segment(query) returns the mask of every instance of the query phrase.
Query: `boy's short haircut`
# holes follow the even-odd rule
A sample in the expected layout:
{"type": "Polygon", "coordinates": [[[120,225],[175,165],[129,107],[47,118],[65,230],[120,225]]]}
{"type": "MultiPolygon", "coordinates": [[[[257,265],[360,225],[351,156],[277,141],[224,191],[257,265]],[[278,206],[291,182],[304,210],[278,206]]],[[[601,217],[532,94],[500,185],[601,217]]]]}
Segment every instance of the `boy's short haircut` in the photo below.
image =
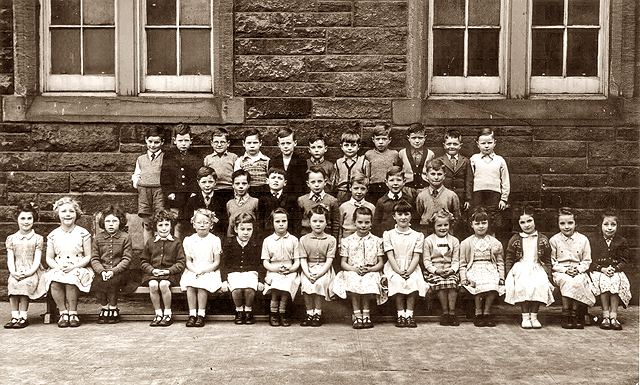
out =
{"type": "Polygon", "coordinates": [[[361,136],[360,135],[357,131],[353,130],[348,130],[344,132],[341,134],[340,144],[347,143],[354,143],[359,145],[361,140],[361,136]]]}
{"type": "Polygon", "coordinates": [[[436,158],[427,162],[425,166],[425,171],[428,173],[430,169],[432,169],[437,171],[442,169],[445,167],[444,164],[441,159],[437,158],[436,158]]]}
{"type": "Polygon", "coordinates": [[[248,223],[255,224],[256,220],[256,219],[252,214],[248,213],[242,213],[238,215],[233,219],[232,227],[235,233],[235,228],[237,228],[239,224],[248,223]]]}
{"type": "Polygon", "coordinates": [[[362,185],[367,186],[369,185],[369,180],[366,176],[366,175],[360,172],[354,172],[354,173],[351,177],[351,178],[350,182],[352,186],[355,182],[362,185]]]}
{"type": "Polygon", "coordinates": [[[17,220],[21,212],[27,212],[32,213],[33,218],[34,222],[37,222],[39,216],[38,209],[35,203],[24,200],[21,200],[14,211],[14,218],[17,222],[17,220]]]}
{"type": "Polygon", "coordinates": [[[403,199],[400,199],[393,207],[393,212],[396,213],[411,213],[412,211],[412,207],[410,203],[403,199]]]}
{"type": "Polygon", "coordinates": [[[318,173],[322,174],[322,175],[325,180],[329,178],[328,177],[326,170],[322,167],[318,165],[313,165],[308,169],[306,173],[307,175],[307,181],[311,173],[318,173]]]}
{"type": "Polygon", "coordinates": [[[484,207],[477,207],[470,216],[469,221],[472,222],[476,221],[475,222],[487,221],[491,220],[489,215],[484,207]]]}
{"type": "Polygon", "coordinates": [[[234,182],[237,177],[241,176],[245,176],[247,180],[247,181],[250,185],[252,179],[250,173],[247,171],[243,169],[238,169],[232,173],[231,179],[232,183],[234,182]]]}
{"type": "Polygon", "coordinates": [[[495,141],[495,134],[493,129],[488,127],[484,127],[484,128],[479,129],[476,139],[477,141],[482,136],[491,136],[495,141]]]}
{"type": "Polygon", "coordinates": [[[444,136],[444,141],[446,141],[448,139],[458,139],[461,143],[462,141],[462,135],[458,130],[454,129],[449,129],[445,131],[444,136]]]}
{"type": "Polygon", "coordinates": [[[311,144],[316,142],[317,141],[322,141],[325,146],[327,145],[325,135],[321,133],[315,133],[310,136],[308,140],[308,144],[311,145],[311,144]]]}
{"type": "Polygon", "coordinates": [[[228,138],[229,134],[227,130],[221,127],[217,127],[213,129],[211,133],[211,139],[213,142],[214,137],[218,137],[222,136],[223,137],[228,141],[228,138]]]}
{"type": "Polygon", "coordinates": [[[290,136],[291,134],[294,141],[295,139],[295,132],[289,128],[287,127],[281,127],[283,128],[279,129],[276,135],[278,139],[284,138],[290,136]]]}
{"type": "Polygon", "coordinates": [[[105,230],[105,218],[110,215],[115,216],[119,220],[120,224],[119,230],[126,231],[125,227],[127,223],[126,212],[119,206],[114,205],[110,205],[102,211],[98,218],[98,224],[100,229],[105,230]]]}
{"type": "Polygon", "coordinates": [[[562,207],[558,209],[558,216],[565,215],[569,215],[574,217],[574,219],[576,218],[576,214],[574,210],[570,207],[562,207]]]}
{"type": "Polygon", "coordinates": [[[285,179],[286,181],[286,172],[284,169],[276,167],[273,167],[269,168],[267,176],[268,177],[272,174],[278,174],[282,175],[285,179]]]}
{"type": "Polygon", "coordinates": [[[603,221],[605,217],[611,217],[615,218],[617,224],[618,222],[618,225],[620,221],[619,218],[619,212],[615,209],[611,207],[607,207],[601,214],[601,222],[603,221]]]}
{"type": "Polygon", "coordinates": [[[158,125],[154,125],[152,126],[148,126],[145,131],[144,137],[145,139],[151,137],[160,137],[163,141],[164,139],[164,131],[162,127],[158,125]]]}
{"type": "Polygon", "coordinates": [[[152,218],[152,225],[154,229],[156,228],[158,223],[164,221],[169,221],[173,227],[174,224],[176,219],[177,219],[177,215],[168,210],[164,209],[155,213],[152,218]]]}
{"type": "Polygon", "coordinates": [[[184,135],[191,134],[191,129],[189,125],[185,124],[178,124],[174,129],[174,137],[177,137],[177,135],[184,135]]]}
{"type": "Polygon", "coordinates": [[[319,204],[315,206],[313,206],[306,214],[306,216],[309,220],[314,214],[323,215],[324,215],[326,221],[330,220],[329,219],[329,211],[327,207],[323,204],[319,204]]]}
{"type": "Polygon", "coordinates": [[[412,134],[419,133],[426,134],[426,129],[420,122],[411,124],[407,130],[407,136],[411,135],[412,134]]]}
{"type": "Polygon", "coordinates": [[[203,166],[198,169],[197,174],[197,179],[198,181],[203,178],[209,176],[213,176],[213,177],[217,182],[218,178],[217,174],[213,168],[207,166],[203,166]]]}
{"type": "Polygon", "coordinates": [[[357,216],[360,215],[373,217],[373,213],[370,208],[364,206],[360,206],[355,209],[353,214],[352,219],[355,222],[357,220],[357,216]]]}
{"type": "Polygon", "coordinates": [[[401,176],[404,180],[404,172],[401,166],[393,166],[387,170],[385,179],[387,179],[392,176],[401,176]]]}
{"type": "Polygon", "coordinates": [[[279,214],[283,214],[287,216],[287,220],[289,217],[289,215],[286,209],[281,207],[280,207],[273,209],[270,215],[270,222],[273,222],[275,215],[279,214]]]}
{"type": "Polygon", "coordinates": [[[391,138],[391,129],[389,123],[385,122],[375,126],[372,133],[372,138],[378,136],[385,136],[391,138]]]}
{"type": "Polygon", "coordinates": [[[244,130],[242,135],[243,139],[243,141],[246,140],[247,137],[252,136],[257,136],[258,140],[261,141],[262,139],[262,137],[260,131],[256,128],[249,128],[245,130],[244,130]]]}

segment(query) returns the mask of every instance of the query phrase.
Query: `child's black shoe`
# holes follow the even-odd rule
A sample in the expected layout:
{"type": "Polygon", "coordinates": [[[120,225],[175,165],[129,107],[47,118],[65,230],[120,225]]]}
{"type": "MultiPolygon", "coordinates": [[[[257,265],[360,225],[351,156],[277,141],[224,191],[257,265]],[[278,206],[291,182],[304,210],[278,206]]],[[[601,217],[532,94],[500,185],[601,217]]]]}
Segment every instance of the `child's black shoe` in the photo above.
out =
{"type": "Polygon", "coordinates": [[[457,318],[455,314],[450,314],[449,317],[450,320],[449,323],[450,326],[460,326],[460,323],[457,318]]]}
{"type": "Polygon", "coordinates": [[[205,319],[204,316],[198,315],[196,318],[196,320],[194,326],[197,327],[204,327],[205,323],[205,319]]]}
{"type": "Polygon", "coordinates": [[[615,318],[614,318],[610,320],[611,325],[611,329],[614,330],[622,330],[622,327],[619,321],[615,318]]]}
{"type": "Polygon", "coordinates": [[[374,327],[374,326],[370,318],[368,317],[364,317],[362,321],[363,325],[363,329],[369,329],[374,327]]]}
{"type": "Polygon", "coordinates": [[[245,318],[244,323],[247,324],[254,324],[255,322],[255,320],[252,312],[246,312],[245,314],[245,318]]]}
{"type": "Polygon", "coordinates": [[[398,316],[396,320],[395,325],[397,327],[405,327],[405,317],[401,316],[398,316]]]}
{"type": "Polygon", "coordinates": [[[449,326],[450,324],[450,318],[448,314],[442,314],[440,321],[440,325],[443,326],[449,326]]]}
{"type": "Polygon", "coordinates": [[[11,329],[16,327],[14,326],[18,323],[19,319],[17,318],[12,318],[9,322],[4,325],[5,330],[6,329],[11,329]]]}
{"type": "Polygon", "coordinates": [[[609,318],[605,317],[600,324],[600,328],[604,330],[607,330],[611,328],[611,324],[609,318]]]}
{"type": "Polygon", "coordinates": [[[300,326],[304,327],[313,326],[312,324],[313,320],[313,315],[307,314],[306,314],[304,319],[301,321],[300,326]]]}
{"type": "Polygon", "coordinates": [[[565,329],[573,329],[574,327],[573,321],[573,317],[571,316],[566,316],[565,322],[560,326],[565,329]]]}
{"type": "Polygon", "coordinates": [[[77,314],[73,314],[69,315],[69,326],[72,327],[79,327],[81,324],[80,320],[77,314]]]}
{"type": "Polygon", "coordinates": [[[317,327],[322,326],[323,323],[322,318],[320,314],[315,314],[312,319],[311,324],[312,327],[317,327]]]}
{"type": "Polygon", "coordinates": [[[159,326],[168,326],[172,325],[173,321],[171,316],[169,315],[165,315],[162,319],[159,324],[159,326]]]}
{"type": "Polygon", "coordinates": [[[101,309],[101,310],[98,316],[97,324],[103,324],[107,323],[107,315],[109,311],[108,309],[101,309]]]}
{"type": "Polygon", "coordinates": [[[120,316],[119,309],[117,308],[111,310],[111,313],[108,319],[108,323],[111,324],[119,323],[121,319],[120,316]]]}
{"type": "Polygon", "coordinates": [[[238,325],[241,324],[245,323],[245,313],[241,311],[237,311],[234,320],[234,324],[238,325]]]}
{"type": "Polygon", "coordinates": [[[149,325],[149,326],[154,327],[160,326],[160,322],[162,321],[162,316],[158,315],[156,315],[152,321],[149,325]]]}
{"type": "Polygon", "coordinates": [[[360,318],[355,318],[355,319],[353,323],[353,329],[363,329],[363,320],[360,318]]]}
{"type": "Polygon", "coordinates": [[[19,329],[25,328],[25,327],[29,326],[29,323],[27,319],[25,318],[20,318],[16,324],[15,324],[14,328],[19,329]]]}
{"type": "Polygon", "coordinates": [[[63,328],[69,327],[70,325],[69,319],[69,315],[67,314],[61,314],[58,323],[58,327],[63,328]]]}
{"type": "Polygon", "coordinates": [[[191,315],[192,316],[189,316],[187,321],[185,325],[187,327],[195,327],[196,319],[196,317],[191,315]]]}
{"type": "Polygon", "coordinates": [[[292,326],[289,320],[286,315],[286,313],[280,313],[280,325],[286,327],[292,326]]]}
{"type": "Polygon", "coordinates": [[[486,328],[487,327],[494,327],[497,325],[493,316],[491,315],[487,315],[483,316],[486,328]]]}
{"type": "Polygon", "coordinates": [[[272,312],[269,316],[269,324],[272,326],[280,326],[280,322],[279,315],[278,313],[272,312]]]}
{"type": "Polygon", "coordinates": [[[483,327],[485,326],[485,322],[482,314],[476,314],[473,322],[475,327],[483,327]]]}
{"type": "Polygon", "coordinates": [[[417,325],[414,318],[415,317],[409,316],[405,318],[405,327],[412,328],[416,328],[417,326],[417,325]]]}

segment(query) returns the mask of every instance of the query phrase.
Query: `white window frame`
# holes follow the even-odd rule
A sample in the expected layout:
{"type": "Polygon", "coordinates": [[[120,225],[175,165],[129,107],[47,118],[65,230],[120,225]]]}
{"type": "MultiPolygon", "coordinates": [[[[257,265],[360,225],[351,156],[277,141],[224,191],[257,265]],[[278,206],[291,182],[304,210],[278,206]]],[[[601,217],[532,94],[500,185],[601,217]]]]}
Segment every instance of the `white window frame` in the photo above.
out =
{"type": "MultiPolygon", "coordinates": [[[[531,97],[541,96],[546,98],[579,96],[585,97],[590,95],[604,97],[608,96],[609,60],[609,53],[610,15],[609,11],[610,5],[610,0],[600,0],[599,14],[598,55],[598,65],[597,76],[576,76],[566,77],[567,43],[568,0],[564,0],[564,25],[563,48],[563,76],[529,76],[529,93],[531,97]]],[[[529,58],[528,65],[528,73],[532,74],[533,57],[532,53],[533,49],[532,37],[533,33],[533,0],[528,0],[528,7],[529,20],[528,49],[529,58]]],[[[542,29],[545,27],[536,27],[542,29]]]]}
{"type": "MultiPolygon", "coordinates": [[[[201,93],[207,93],[212,94],[214,91],[214,70],[215,66],[214,43],[214,28],[215,24],[213,12],[214,6],[213,1],[210,1],[210,13],[209,17],[210,39],[210,75],[147,75],[147,49],[146,28],[166,28],[166,26],[159,26],[147,27],[146,22],[146,0],[138,0],[138,20],[140,20],[138,54],[140,64],[138,76],[140,80],[140,89],[142,94],[147,93],[192,93],[196,94],[201,93]]],[[[180,72],[180,39],[179,32],[180,26],[176,27],[177,38],[176,43],[178,46],[176,52],[177,58],[177,71],[180,72]]],[[[180,17],[180,0],[178,0],[176,10],[176,17],[178,21],[180,17]]],[[[204,28],[196,26],[185,26],[191,29],[204,28]]]]}
{"type": "MultiPolygon", "coordinates": [[[[500,0],[500,28],[499,41],[498,76],[433,76],[434,65],[433,61],[434,57],[433,46],[433,32],[435,0],[429,0],[428,41],[428,87],[427,96],[431,98],[443,97],[448,98],[462,97],[475,98],[501,98],[505,96],[506,84],[507,62],[506,58],[507,52],[508,23],[506,23],[507,11],[510,5],[508,0],[500,0]]],[[[464,72],[467,73],[468,34],[465,34],[464,47],[464,72]]],[[[468,13],[465,12],[465,29],[468,29],[468,13]]],[[[465,0],[465,5],[468,9],[469,0],[465,0]]],[[[481,28],[484,26],[474,26],[474,28],[481,28]]],[[[496,26],[485,26],[492,29],[496,26]]]]}
{"type": "MultiPolygon", "coordinates": [[[[42,7],[41,28],[43,40],[41,46],[41,92],[106,92],[110,94],[115,94],[116,90],[116,85],[118,56],[117,41],[115,46],[114,74],[104,75],[62,74],[51,74],[51,32],[50,28],[51,14],[51,4],[50,0],[43,0],[41,5],[42,7]]],[[[118,9],[118,0],[114,0],[114,33],[116,37],[118,33],[117,13],[118,9]]],[[[82,41],[82,32],[83,28],[82,21],[83,17],[82,6],[83,2],[81,1],[80,13],[81,23],[79,27],[82,41]]],[[[81,62],[81,72],[83,69],[83,59],[84,52],[82,44],[80,48],[81,62]]],[[[98,28],[106,28],[103,26],[94,26],[98,28]]],[[[65,28],[63,26],[54,28],[65,28]]]]}

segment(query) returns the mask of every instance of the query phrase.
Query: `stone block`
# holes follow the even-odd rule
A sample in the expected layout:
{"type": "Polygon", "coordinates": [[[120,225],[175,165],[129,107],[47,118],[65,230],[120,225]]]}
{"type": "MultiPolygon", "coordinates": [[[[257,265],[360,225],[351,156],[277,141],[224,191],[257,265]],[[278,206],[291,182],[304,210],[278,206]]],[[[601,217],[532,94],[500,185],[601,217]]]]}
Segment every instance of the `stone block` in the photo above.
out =
{"type": "Polygon", "coordinates": [[[287,98],[248,98],[246,101],[246,119],[302,119],[311,117],[311,99],[287,98]]]}
{"type": "Polygon", "coordinates": [[[332,13],[326,12],[321,13],[297,13],[293,15],[293,21],[294,27],[351,27],[351,13],[349,12],[332,13]]]}
{"type": "Polygon", "coordinates": [[[293,35],[292,33],[292,38],[317,38],[326,39],[326,34],[327,28],[308,27],[310,28],[294,28],[293,35]]]}
{"type": "Polygon", "coordinates": [[[339,146],[340,135],[347,130],[356,130],[360,132],[361,129],[359,121],[355,120],[292,120],[289,127],[295,131],[297,140],[299,146],[308,146],[309,142],[309,137],[320,132],[325,136],[327,145],[334,147],[339,146]]]}
{"type": "Polygon", "coordinates": [[[133,153],[139,155],[143,154],[146,150],[146,145],[144,144],[132,144],[134,143],[129,144],[123,143],[120,147],[120,151],[123,153],[133,153]]]}
{"type": "Polygon", "coordinates": [[[534,140],[551,140],[574,141],[587,141],[602,142],[615,140],[615,129],[611,127],[576,127],[554,126],[544,126],[542,127],[537,127],[533,129],[534,140]]]}
{"type": "Polygon", "coordinates": [[[318,1],[318,12],[352,12],[352,1],[318,1]]]}
{"type": "Polygon", "coordinates": [[[509,157],[528,157],[536,153],[532,148],[532,141],[531,137],[513,136],[499,136],[496,147],[496,152],[500,155],[506,158],[509,157]]]}
{"type": "Polygon", "coordinates": [[[0,133],[30,133],[31,131],[31,126],[30,124],[18,123],[0,123],[0,133]]]}
{"type": "Polygon", "coordinates": [[[532,142],[532,151],[536,156],[549,157],[585,157],[587,153],[587,146],[586,142],[578,141],[536,141],[538,140],[532,142]]]}
{"type": "Polygon", "coordinates": [[[357,54],[396,55],[405,55],[407,52],[407,31],[403,28],[382,29],[376,28],[352,28],[348,29],[334,29],[328,30],[328,37],[327,54],[348,54],[352,55],[357,54]]]}
{"type": "Polygon", "coordinates": [[[606,142],[590,143],[588,148],[589,160],[589,165],[600,166],[621,166],[640,165],[640,148],[637,142],[628,142],[617,141],[613,142],[606,142]]]}
{"type": "Polygon", "coordinates": [[[605,174],[592,174],[586,175],[582,174],[558,174],[554,175],[546,174],[542,174],[542,187],[545,188],[568,187],[605,187],[609,185],[609,177],[605,174]]]}
{"type": "Polygon", "coordinates": [[[23,193],[9,192],[6,194],[6,198],[2,204],[10,205],[14,205],[13,206],[17,205],[20,201],[25,200],[29,202],[37,202],[37,197],[38,199],[37,193],[23,193]]]}
{"type": "Polygon", "coordinates": [[[48,163],[50,171],[99,171],[103,172],[124,171],[128,171],[133,172],[135,168],[135,164],[138,154],[128,154],[114,153],[110,154],[98,153],[48,153],[48,163]]]}
{"type": "Polygon", "coordinates": [[[47,159],[46,154],[42,153],[20,152],[0,152],[0,169],[4,171],[43,171],[47,170],[47,159]]]}
{"type": "Polygon", "coordinates": [[[300,57],[264,56],[240,56],[235,59],[235,65],[236,81],[243,82],[274,82],[290,81],[305,82],[308,77],[304,58],[300,57]]]}
{"type": "Polygon", "coordinates": [[[406,2],[368,1],[356,1],[354,4],[354,26],[359,27],[399,27],[407,25],[407,14],[408,6],[406,2]]]}
{"type": "Polygon", "coordinates": [[[325,72],[313,72],[308,74],[308,83],[323,83],[330,84],[335,82],[335,79],[337,74],[333,73],[325,72]]]}
{"type": "Polygon", "coordinates": [[[21,133],[0,133],[0,151],[30,151],[33,142],[29,134],[21,133]]]}
{"type": "Polygon", "coordinates": [[[617,131],[617,140],[622,141],[630,141],[639,142],[640,140],[640,129],[636,128],[618,128],[617,131]]]}
{"type": "Polygon", "coordinates": [[[236,55],[319,55],[325,53],[326,39],[240,39],[236,39],[236,55]]]}
{"type": "Polygon", "coordinates": [[[108,173],[102,172],[98,173],[94,172],[74,172],[70,174],[70,187],[71,191],[84,192],[133,192],[137,191],[133,188],[131,178],[131,173],[116,173],[112,172],[108,173]]]}
{"type": "Polygon", "coordinates": [[[84,124],[80,125],[62,124],[38,124],[33,126],[32,134],[33,148],[46,151],[77,152],[97,152],[114,151],[119,149],[119,135],[120,131],[118,126],[113,124],[84,124]]]}
{"type": "Polygon", "coordinates": [[[608,170],[609,176],[608,180],[609,182],[608,184],[615,187],[633,187],[640,186],[640,168],[636,167],[609,167],[608,170]]]}
{"type": "Polygon", "coordinates": [[[313,117],[323,119],[378,119],[389,120],[391,117],[391,101],[383,99],[369,99],[331,98],[326,99],[313,99],[313,117]]]}
{"type": "Polygon", "coordinates": [[[318,2],[315,0],[235,0],[234,4],[236,12],[314,12],[318,10],[318,2]]]}
{"type": "Polygon", "coordinates": [[[329,55],[325,56],[315,56],[304,58],[309,72],[356,72],[379,71],[383,70],[383,58],[379,56],[374,56],[334,55],[329,55]]]}
{"type": "Polygon", "coordinates": [[[536,157],[524,158],[516,157],[508,160],[509,172],[517,174],[585,174],[587,171],[587,158],[566,158],[536,157]]]}
{"type": "Polygon", "coordinates": [[[320,83],[255,83],[235,83],[235,91],[237,95],[249,97],[328,97],[334,95],[334,88],[332,84],[320,83]]]}
{"type": "Polygon", "coordinates": [[[539,191],[542,186],[541,177],[538,175],[529,175],[511,174],[510,176],[511,192],[518,192],[539,191]]]}
{"type": "Polygon", "coordinates": [[[0,222],[11,222],[15,221],[15,215],[14,217],[15,211],[15,207],[11,206],[0,206],[0,222]]]}
{"type": "Polygon", "coordinates": [[[623,195],[618,191],[611,191],[611,189],[595,188],[576,188],[570,187],[568,188],[561,188],[545,189],[541,191],[541,203],[543,207],[557,207],[568,206],[573,208],[590,209],[601,209],[607,207],[624,207],[617,204],[623,201],[623,195]]]}
{"type": "Polygon", "coordinates": [[[235,37],[239,38],[246,37],[269,38],[282,38],[291,37],[294,23],[293,15],[289,13],[255,13],[250,14],[240,13],[235,15],[235,37]]]}
{"type": "Polygon", "coordinates": [[[10,172],[7,177],[7,190],[13,192],[65,192],[69,191],[69,172],[25,172],[19,171],[17,172],[10,172]]]}
{"type": "Polygon", "coordinates": [[[74,199],[80,203],[82,211],[85,212],[84,206],[82,204],[82,198],[81,194],[77,192],[70,193],[44,193],[38,194],[38,203],[42,216],[42,211],[52,211],[54,206],[55,202],[61,198],[66,197],[70,197],[74,199]]]}
{"type": "Polygon", "coordinates": [[[339,73],[336,77],[336,97],[402,97],[406,96],[406,76],[402,73],[376,72],[375,73],[367,72],[362,72],[358,73],[339,73]]]}
{"type": "Polygon", "coordinates": [[[407,67],[407,63],[384,63],[383,67],[384,71],[393,72],[402,72],[406,71],[407,67]]]}

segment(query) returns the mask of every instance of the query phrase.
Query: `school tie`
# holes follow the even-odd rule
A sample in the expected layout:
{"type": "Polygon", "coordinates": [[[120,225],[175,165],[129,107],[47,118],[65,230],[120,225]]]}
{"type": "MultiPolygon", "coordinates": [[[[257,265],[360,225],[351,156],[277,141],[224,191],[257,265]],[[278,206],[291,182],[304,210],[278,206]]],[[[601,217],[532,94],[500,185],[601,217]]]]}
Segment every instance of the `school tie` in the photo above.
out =
{"type": "Polygon", "coordinates": [[[210,206],[209,205],[211,201],[211,197],[210,195],[206,195],[204,199],[206,206],[210,206]]]}
{"type": "Polygon", "coordinates": [[[152,161],[155,159],[156,155],[156,153],[151,153],[150,158],[151,162],[152,161]]]}
{"type": "Polygon", "coordinates": [[[437,198],[436,197],[438,194],[438,190],[433,190],[432,193],[433,198],[437,198]]]}
{"type": "Polygon", "coordinates": [[[457,166],[457,159],[456,157],[452,157],[451,160],[452,164],[454,168],[457,166]]]}
{"type": "Polygon", "coordinates": [[[422,153],[419,151],[414,151],[412,155],[413,155],[413,159],[416,166],[419,165],[422,157],[422,153]]]}
{"type": "Polygon", "coordinates": [[[398,193],[394,193],[393,198],[394,201],[398,201],[400,198],[399,194],[398,193]]]}
{"type": "Polygon", "coordinates": [[[314,202],[319,203],[321,200],[322,199],[320,195],[318,194],[314,194],[313,198],[312,198],[314,202]]]}

